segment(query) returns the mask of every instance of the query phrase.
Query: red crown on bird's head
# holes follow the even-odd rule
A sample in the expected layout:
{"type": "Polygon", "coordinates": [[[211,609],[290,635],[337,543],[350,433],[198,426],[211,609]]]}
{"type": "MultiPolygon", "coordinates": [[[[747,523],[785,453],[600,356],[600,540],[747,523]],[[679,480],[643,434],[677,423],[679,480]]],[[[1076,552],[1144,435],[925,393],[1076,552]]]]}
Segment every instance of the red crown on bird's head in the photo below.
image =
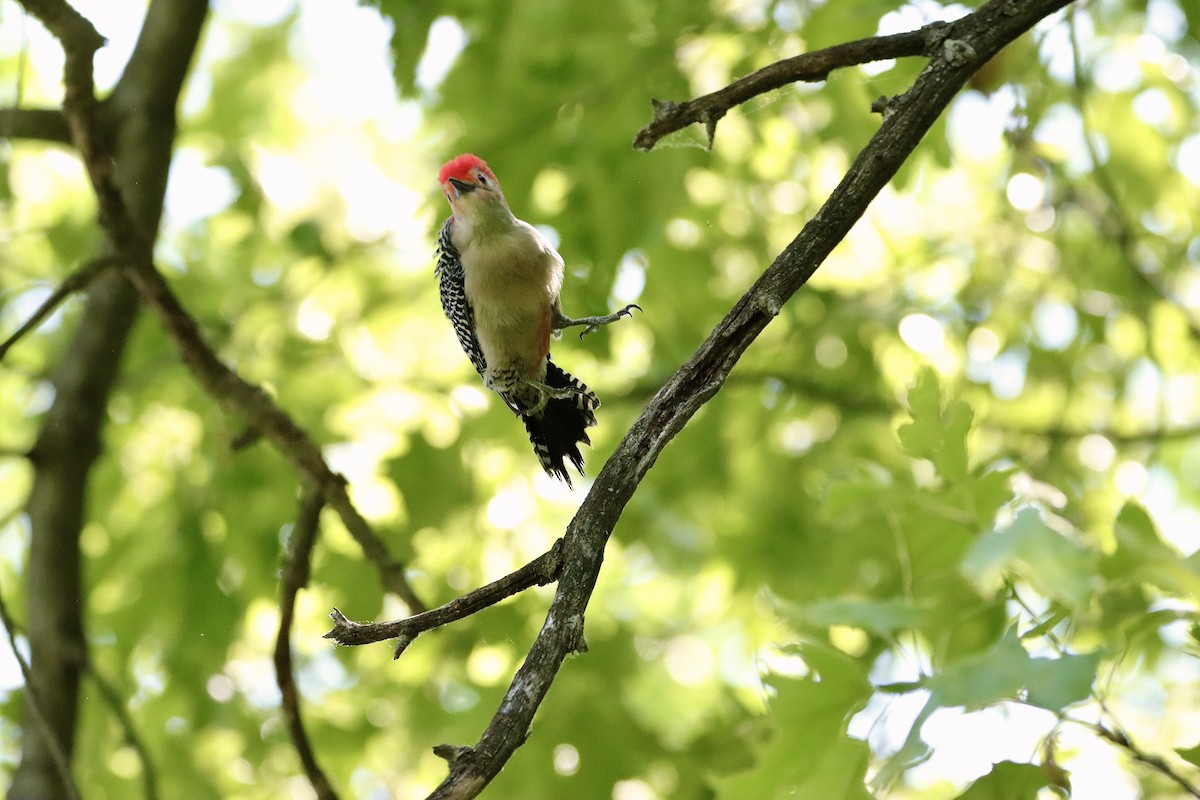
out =
{"type": "Polygon", "coordinates": [[[439,185],[445,184],[451,177],[466,182],[472,182],[471,171],[476,168],[483,172],[492,182],[497,182],[494,174],[483,160],[472,154],[461,154],[444,164],[439,173],[439,185]]]}

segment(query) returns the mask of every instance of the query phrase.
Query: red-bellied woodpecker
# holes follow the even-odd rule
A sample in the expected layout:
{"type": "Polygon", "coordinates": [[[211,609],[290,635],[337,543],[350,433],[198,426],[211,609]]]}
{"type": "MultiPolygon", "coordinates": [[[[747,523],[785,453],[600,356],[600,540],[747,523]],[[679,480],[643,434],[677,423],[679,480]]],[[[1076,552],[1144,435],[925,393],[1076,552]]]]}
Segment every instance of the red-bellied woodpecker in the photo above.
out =
{"type": "Polygon", "coordinates": [[[572,319],[563,315],[559,297],[565,271],[562,258],[539,230],[513,216],[495,176],[485,162],[473,155],[463,154],[444,164],[438,178],[453,213],[439,232],[436,274],[439,278],[441,302],[460,343],[488,388],[498,392],[510,409],[522,419],[544,471],[571,484],[563,458],[568,459],[582,475],[583,460],[578,443],[591,444],[585,429],[595,423],[594,412],[600,401],[588,387],[550,361],[549,346],[551,335],[569,326],[586,325],[583,335],[631,313],[632,304],[610,315],[572,319]]]}

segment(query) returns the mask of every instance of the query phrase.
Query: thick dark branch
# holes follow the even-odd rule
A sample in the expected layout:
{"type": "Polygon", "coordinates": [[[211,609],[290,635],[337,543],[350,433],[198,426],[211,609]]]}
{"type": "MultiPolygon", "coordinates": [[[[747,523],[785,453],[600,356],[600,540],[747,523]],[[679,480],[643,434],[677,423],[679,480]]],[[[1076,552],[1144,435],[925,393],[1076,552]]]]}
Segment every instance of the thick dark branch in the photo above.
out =
{"type": "Polygon", "coordinates": [[[281,705],[289,733],[307,776],[319,800],[337,800],[338,796],[318,763],[303,724],[300,707],[299,692],[295,682],[290,642],[291,629],[294,620],[296,595],[307,585],[310,573],[312,551],[319,531],[319,516],[324,503],[321,492],[310,489],[305,492],[297,519],[289,538],[281,580],[280,621],[274,652],[274,661],[277,683],[281,692],[281,705]]]}
{"type": "Polygon", "coordinates": [[[545,585],[555,580],[561,562],[562,542],[560,538],[549,551],[516,571],[437,608],[400,620],[381,623],[358,623],[350,620],[336,607],[330,615],[336,626],[323,637],[342,645],[362,645],[393,639],[398,640],[394,657],[398,658],[419,634],[442,626],[466,617],[531,587],[545,585]]]}
{"type": "Polygon", "coordinates": [[[65,0],[19,0],[25,9],[42,23],[52,35],[59,40],[65,50],[80,53],[85,53],[89,56],[105,44],[105,40],[96,30],[92,24],[65,0]]]}
{"type": "Polygon", "coordinates": [[[90,262],[69,275],[24,324],[0,345],[0,361],[2,361],[11,347],[24,336],[33,330],[63,302],[71,295],[84,289],[91,284],[94,279],[106,270],[115,265],[115,258],[101,258],[90,262]]]}
{"type": "Polygon", "coordinates": [[[70,343],[53,373],[54,400],[44,418],[30,456],[35,475],[26,505],[32,531],[25,574],[31,660],[37,668],[27,692],[26,709],[38,703],[55,728],[54,741],[42,735],[37,725],[27,726],[22,744],[22,758],[9,792],[14,797],[55,797],[65,793],[52,762],[52,746],[70,754],[76,728],[78,687],[88,660],[81,599],[86,597],[81,567],[80,535],[86,519],[86,498],[91,467],[102,451],[102,431],[109,397],[117,378],[122,353],[134,321],[137,300],[131,286],[114,271],[94,280],[70,343]]]}
{"type": "Polygon", "coordinates": [[[557,591],[543,626],[526,659],[517,672],[495,716],[475,747],[455,749],[448,776],[429,798],[441,800],[476,797],[524,741],[535,713],[567,655],[582,648],[584,615],[603,561],[604,548],[627,502],[664,447],[706,401],[716,394],[743,352],[846,235],[876,195],[894,175],[970,76],[999,50],[1041,20],[1068,4],[1069,0],[991,0],[975,12],[945,27],[946,35],[927,67],[904,97],[891,104],[877,133],[861,152],[818,213],[733,308],[694,355],[654,397],[608,460],[567,530],[557,591]]]}
{"type": "Polygon", "coordinates": [[[915,31],[854,41],[799,55],[769,65],[715,92],[681,103],[653,100],[654,120],[636,134],[634,145],[637,149],[647,151],[653,148],[661,139],[694,123],[705,123],[710,146],[717,121],[729,110],[757,96],[795,82],[823,82],[832,70],[883,60],[929,54],[945,32],[948,23],[937,22],[915,31]]]}
{"type": "Polygon", "coordinates": [[[0,108],[0,138],[36,140],[66,144],[71,144],[71,135],[64,114],[58,109],[0,108]]]}
{"type": "Polygon", "coordinates": [[[122,110],[134,103],[150,103],[158,105],[174,119],[174,108],[188,73],[196,46],[180,47],[180,32],[191,38],[198,37],[208,10],[208,0],[155,0],[149,7],[133,52],[113,92],[113,102],[122,110]]]}

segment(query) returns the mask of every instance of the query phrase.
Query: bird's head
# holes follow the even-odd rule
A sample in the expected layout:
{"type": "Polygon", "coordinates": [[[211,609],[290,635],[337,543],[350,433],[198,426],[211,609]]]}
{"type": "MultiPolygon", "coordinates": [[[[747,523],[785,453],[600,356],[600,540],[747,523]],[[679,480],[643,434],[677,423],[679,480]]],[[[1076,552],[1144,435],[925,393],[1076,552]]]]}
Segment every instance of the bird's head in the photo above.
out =
{"type": "Polygon", "coordinates": [[[486,163],[474,154],[462,154],[444,164],[439,173],[439,183],[456,217],[462,213],[470,213],[472,209],[491,206],[498,201],[500,205],[506,206],[498,180],[486,163]]]}

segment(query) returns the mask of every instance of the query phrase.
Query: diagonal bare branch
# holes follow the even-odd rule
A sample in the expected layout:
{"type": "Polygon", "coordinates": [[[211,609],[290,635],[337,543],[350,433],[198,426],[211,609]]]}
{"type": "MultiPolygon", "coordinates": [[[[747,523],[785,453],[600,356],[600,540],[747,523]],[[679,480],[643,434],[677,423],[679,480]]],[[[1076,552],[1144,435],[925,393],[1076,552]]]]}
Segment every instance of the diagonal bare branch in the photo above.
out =
{"type": "Polygon", "coordinates": [[[706,126],[710,147],[717,122],[731,109],[755,97],[796,82],[823,82],[833,70],[894,58],[928,55],[945,34],[947,23],[936,22],[914,31],[853,41],[802,54],[776,62],[752,73],[715,92],[681,103],[653,99],[654,120],[635,135],[634,148],[649,151],[663,138],[692,124],[701,123],[706,126]]]}
{"type": "Polygon", "coordinates": [[[116,686],[98,671],[94,664],[88,663],[88,673],[97,688],[98,692],[121,727],[125,741],[137,755],[140,767],[143,800],[157,800],[160,796],[158,789],[158,771],[145,741],[138,733],[128,706],[128,698],[122,695],[116,686]]]}
{"type": "Polygon", "coordinates": [[[384,587],[399,597],[416,612],[426,608],[407,581],[404,565],[391,556],[386,546],[349,499],[345,478],[331,470],[318,447],[305,431],[260,388],[246,381],[218,357],[203,337],[196,322],[183,307],[162,276],[149,262],[135,262],[124,267],[143,302],[156,316],[175,344],[183,361],[207,392],[232,412],[245,418],[259,431],[304,475],[319,488],[326,503],[338,513],[346,527],[378,570],[384,587]]]}
{"type": "Polygon", "coordinates": [[[559,539],[550,550],[519,569],[503,577],[437,608],[399,620],[380,623],[357,623],[350,620],[336,607],[330,615],[335,624],[333,629],[323,636],[342,645],[354,646],[394,639],[398,640],[394,658],[398,658],[418,635],[466,617],[531,587],[545,585],[555,580],[560,566],[563,540],[559,539]]]}
{"type": "Polygon", "coordinates": [[[113,258],[100,258],[87,263],[69,275],[39,307],[24,324],[0,344],[0,362],[4,359],[8,351],[23,337],[35,329],[63,302],[73,294],[84,290],[102,273],[116,264],[113,258]]]}
{"type": "Polygon", "coordinates": [[[25,681],[26,707],[33,717],[34,724],[39,728],[64,790],[68,796],[68,800],[80,800],[81,796],[71,773],[69,757],[60,744],[54,730],[42,709],[42,700],[36,688],[31,666],[17,644],[15,623],[10,614],[2,593],[0,591],[0,624],[5,628],[11,652],[25,681]]]}
{"type": "Polygon", "coordinates": [[[105,40],[90,22],[72,6],[64,0],[20,0],[21,4],[29,13],[40,21],[52,35],[60,41],[64,49],[88,58],[105,44],[105,40]]]}

